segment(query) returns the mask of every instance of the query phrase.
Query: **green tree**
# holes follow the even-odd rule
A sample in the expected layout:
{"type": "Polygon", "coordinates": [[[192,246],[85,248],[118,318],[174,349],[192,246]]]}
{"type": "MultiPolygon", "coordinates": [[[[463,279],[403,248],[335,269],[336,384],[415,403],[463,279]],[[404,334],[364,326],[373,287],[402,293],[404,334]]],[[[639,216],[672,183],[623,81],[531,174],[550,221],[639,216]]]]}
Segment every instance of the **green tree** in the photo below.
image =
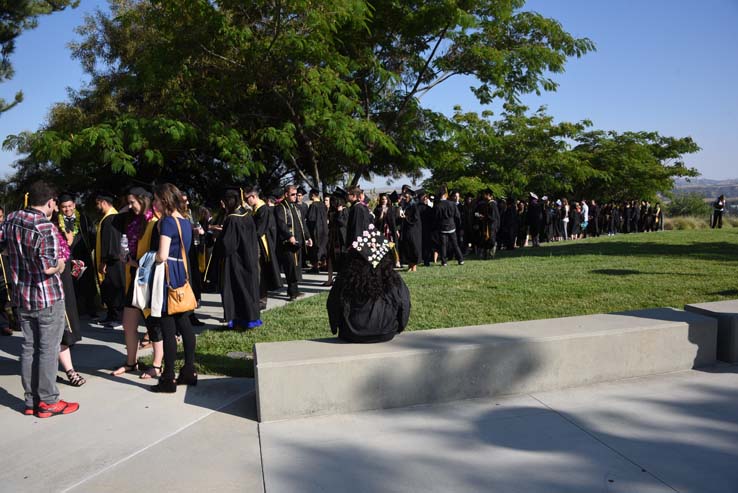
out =
{"type": "Polygon", "coordinates": [[[30,153],[17,167],[20,182],[41,175],[61,176],[83,187],[90,177],[114,183],[122,173],[146,182],[170,178],[181,184],[213,188],[226,181],[257,179],[270,186],[289,175],[320,189],[350,174],[352,183],[372,174],[418,173],[431,164],[442,144],[448,118],[421,107],[419,96],[458,74],[474,76],[480,83],[472,89],[481,102],[488,103],[497,98],[513,101],[523,93],[557,88],[549,74],[562,71],[568,56],[580,56],[594,48],[590,40],[571,37],[557,21],[523,10],[523,0],[433,0],[341,0],[311,1],[171,0],[163,1],[113,0],[110,14],[96,13],[81,29],[84,40],[73,50],[93,80],[90,86],[74,94],[70,103],[57,106],[39,133],[9,137],[4,144],[30,153]]]}
{"type": "Polygon", "coordinates": [[[610,200],[655,199],[657,192],[667,192],[673,189],[674,178],[699,176],[697,170],[686,166],[683,156],[700,150],[699,146],[689,137],[679,138],[662,136],[657,132],[619,132],[598,130],[585,133],[579,136],[574,151],[580,161],[587,164],[596,172],[591,179],[578,185],[579,198],[583,196],[610,200]]]}
{"type": "Polygon", "coordinates": [[[428,185],[435,187],[443,183],[463,192],[473,192],[489,187],[498,195],[521,196],[529,191],[559,195],[570,195],[578,185],[592,178],[597,173],[570,150],[570,142],[578,137],[591,123],[587,121],[577,123],[555,122],[552,116],[546,114],[544,106],[529,116],[525,106],[508,102],[498,120],[492,120],[492,113],[462,113],[458,107],[454,117],[454,125],[449,127],[446,150],[432,166],[432,177],[428,185]]]}
{"type": "MultiPolygon", "coordinates": [[[[68,7],[76,8],[80,0],[0,0],[0,83],[10,79],[14,74],[10,58],[15,49],[15,39],[25,30],[32,29],[37,26],[39,16],[61,11],[68,7]]],[[[8,103],[0,97],[0,115],[23,101],[23,94],[20,90],[15,96],[13,102],[8,103]]]]}

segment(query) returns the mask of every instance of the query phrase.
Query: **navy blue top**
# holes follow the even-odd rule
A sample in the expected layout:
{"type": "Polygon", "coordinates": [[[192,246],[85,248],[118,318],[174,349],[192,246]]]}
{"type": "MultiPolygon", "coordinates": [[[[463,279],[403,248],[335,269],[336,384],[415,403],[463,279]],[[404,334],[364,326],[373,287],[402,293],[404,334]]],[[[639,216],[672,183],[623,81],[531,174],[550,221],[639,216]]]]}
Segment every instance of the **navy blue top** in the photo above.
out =
{"type": "MultiPolygon", "coordinates": [[[[160,235],[169,237],[171,240],[169,251],[169,256],[167,262],[169,273],[169,283],[171,287],[175,288],[183,286],[186,280],[186,274],[184,264],[188,259],[186,254],[183,260],[181,250],[179,232],[173,216],[165,216],[160,222],[160,235]]],[[[177,220],[181,229],[182,237],[185,247],[185,253],[188,254],[192,239],[192,229],[191,224],[187,219],[179,218],[177,220]]],[[[167,309],[167,286],[164,286],[165,293],[163,299],[162,313],[166,313],[167,309]]],[[[190,271],[191,267],[188,262],[187,269],[190,271]]]]}

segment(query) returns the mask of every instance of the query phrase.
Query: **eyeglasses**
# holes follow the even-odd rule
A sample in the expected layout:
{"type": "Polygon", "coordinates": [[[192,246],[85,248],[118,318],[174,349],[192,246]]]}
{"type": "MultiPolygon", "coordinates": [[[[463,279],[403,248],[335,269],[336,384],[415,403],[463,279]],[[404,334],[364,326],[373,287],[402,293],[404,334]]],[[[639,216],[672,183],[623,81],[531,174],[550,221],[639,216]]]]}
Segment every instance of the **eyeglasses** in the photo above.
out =
{"type": "Polygon", "coordinates": [[[298,194],[296,193],[293,193],[289,194],[289,196],[295,196],[298,194]]]}

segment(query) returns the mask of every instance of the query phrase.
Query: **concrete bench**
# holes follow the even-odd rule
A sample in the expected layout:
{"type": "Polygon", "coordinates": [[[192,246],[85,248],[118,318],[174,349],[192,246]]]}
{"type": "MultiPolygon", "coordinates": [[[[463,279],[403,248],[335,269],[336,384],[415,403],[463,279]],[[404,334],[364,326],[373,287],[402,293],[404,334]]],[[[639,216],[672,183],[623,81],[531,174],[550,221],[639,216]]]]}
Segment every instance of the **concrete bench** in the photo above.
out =
{"type": "Polygon", "coordinates": [[[258,415],[263,422],[323,414],[342,413],[556,389],[625,378],[687,369],[715,364],[717,323],[714,319],[678,310],[665,308],[640,311],[411,332],[401,334],[388,343],[362,345],[345,343],[332,339],[255,344],[254,352],[258,415]]]}
{"type": "Polygon", "coordinates": [[[718,322],[717,351],[717,359],[727,362],[734,363],[738,362],[738,300],[723,301],[685,305],[685,310],[695,313],[715,318],[718,322]]]}

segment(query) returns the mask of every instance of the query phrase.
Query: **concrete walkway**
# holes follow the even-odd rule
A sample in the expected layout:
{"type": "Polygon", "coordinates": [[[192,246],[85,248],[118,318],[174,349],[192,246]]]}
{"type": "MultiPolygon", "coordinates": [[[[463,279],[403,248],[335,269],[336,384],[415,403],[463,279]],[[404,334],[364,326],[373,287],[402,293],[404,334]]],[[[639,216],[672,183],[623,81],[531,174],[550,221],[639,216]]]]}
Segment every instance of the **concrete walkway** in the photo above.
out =
{"type": "MultiPolygon", "coordinates": [[[[75,364],[89,380],[81,389],[61,384],[62,398],[81,402],[79,413],[44,420],[21,415],[23,405],[17,358],[21,336],[0,337],[0,425],[4,465],[0,470],[0,491],[139,492],[143,491],[354,492],[651,492],[738,492],[738,366],[722,365],[706,371],[689,371],[553,392],[269,423],[255,423],[253,380],[203,376],[197,387],[184,389],[173,395],[159,395],[144,391],[152,383],[133,376],[111,377],[108,370],[123,359],[122,332],[88,326],[84,332],[85,339],[74,349],[75,364]]],[[[200,317],[211,325],[221,316],[215,297],[207,296],[200,317]]],[[[307,280],[306,291],[319,291],[322,277],[307,280]]],[[[269,305],[285,302],[277,297],[269,305]]]]}

